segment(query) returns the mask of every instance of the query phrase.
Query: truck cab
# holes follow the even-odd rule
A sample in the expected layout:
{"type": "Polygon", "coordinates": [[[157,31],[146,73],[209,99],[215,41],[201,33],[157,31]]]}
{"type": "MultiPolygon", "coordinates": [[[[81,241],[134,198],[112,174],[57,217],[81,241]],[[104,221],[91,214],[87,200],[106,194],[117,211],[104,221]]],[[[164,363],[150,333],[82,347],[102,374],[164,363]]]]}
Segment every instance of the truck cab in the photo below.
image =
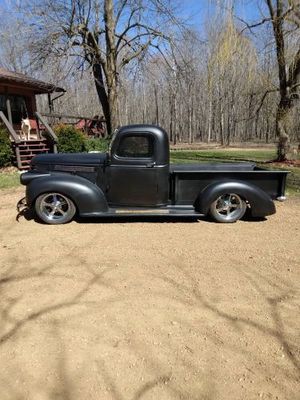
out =
{"type": "Polygon", "coordinates": [[[253,163],[207,163],[176,165],[170,165],[169,156],[169,140],[166,131],[158,126],[148,125],[130,125],[119,128],[113,135],[108,153],[49,154],[36,156],[32,161],[30,171],[21,175],[21,183],[26,186],[26,206],[34,209],[38,217],[46,223],[55,224],[69,222],[76,214],[85,217],[150,215],[183,216],[201,217],[210,214],[217,222],[234,222],[243,217],[248,208],[254,217],[262,217],[275,213],[274,199],[284,199],[286,171],[268,171],[258,167],[253,163]]]}
{"type": "Polygon", "coordinates": [[[168,205],[169,201],[169,143],[167,133],[162,129],[148,125],[137,125],[122,128],[115,133],[112,139],[109,154],[109,161],[107,170],[108,180],[107,201],[113,206],[139,206],[148,207],[168,205]]]}

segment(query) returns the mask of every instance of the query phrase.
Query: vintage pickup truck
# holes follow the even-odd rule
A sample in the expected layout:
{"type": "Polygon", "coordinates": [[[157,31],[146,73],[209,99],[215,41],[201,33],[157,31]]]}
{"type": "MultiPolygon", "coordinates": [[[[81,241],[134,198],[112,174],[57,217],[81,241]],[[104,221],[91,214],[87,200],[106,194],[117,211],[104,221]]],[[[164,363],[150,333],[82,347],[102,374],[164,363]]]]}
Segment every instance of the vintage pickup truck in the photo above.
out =
{"type": "Polygon", "coordinates": [[[166,132],[159,127],[151,125],[131,125],[120,128],[114,133],[108,153],[52,154],[36,156],[32,161],[30,170],[21,175],[21,183],[26,186],[26,199],[27,207],[33,208],[40,219],[49,224],[60,224],[70,222],[76,214],[83,217],[99,217],[134,216],[139,215],[156,216],[197,217],[209,215],[217,222],[232,223],[242,218],[247,210],[255,217],[264,217],[275,213],[274,199],[284,200],[285,192],[286,171],[268,171],[258,167],[252,163],[216,163],[173,165],[169,163],[169,140],[166,132]]]}

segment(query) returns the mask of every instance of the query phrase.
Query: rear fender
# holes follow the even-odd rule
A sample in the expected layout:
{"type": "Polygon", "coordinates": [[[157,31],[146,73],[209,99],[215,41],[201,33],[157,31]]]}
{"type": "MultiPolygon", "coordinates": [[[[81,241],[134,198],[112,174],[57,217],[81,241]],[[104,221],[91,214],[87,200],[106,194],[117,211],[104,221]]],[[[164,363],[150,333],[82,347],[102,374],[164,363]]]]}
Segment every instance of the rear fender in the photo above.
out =
{"type": "Polygon", "coordinates": [[[194,204],[196,210],[204,215],[208,214],[210,206],[220,195],[227,193],[233,193],[237,194],[249,203],[253,217],[262,217],[274,214],[276,211],[274,203],[268,194],[258,187],[254,185],[241,181],[237,181],[231,182],[225,181],[223,182],[217,182],[209,185],[200,192],[194,204]]]}
{"type": "Polygon", "coordinates": [[[56,173],[50,175],[37,177],[36,179],[32,179],[28,184],[26,188],[26,198],[28,207],[32,207],[37,197],[43,193],[52,192],[58,192],[63,194],[70,198],[73,201],[77,208],[79,215],[90,214],[108,211],[108,205],[103,191],[97,186],[86,179],[78,176],[60,173],[56,173]]]}

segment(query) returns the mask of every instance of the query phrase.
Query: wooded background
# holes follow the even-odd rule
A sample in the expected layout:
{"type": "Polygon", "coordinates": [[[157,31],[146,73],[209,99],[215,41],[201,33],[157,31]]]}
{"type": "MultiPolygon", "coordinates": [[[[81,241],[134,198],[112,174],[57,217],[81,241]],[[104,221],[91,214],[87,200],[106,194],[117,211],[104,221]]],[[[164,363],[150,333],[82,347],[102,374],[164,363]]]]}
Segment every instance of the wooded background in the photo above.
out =
{"type": "MultiPolygon", "coordinates": [[[[0,27],[1,53],[0,64],[4,67],[47,80],[67,89],[67,93],[55,103],[55,111],[68,114],[105,115],[110,133],[119,125],[135,123],[153,123],[163,126],[168,132],[173,143],[198,141],[217,142],[222,145],[250,141],[268,143],[280,140],[279,156],[286,158],[287,142],[298,143],[300,139],[299,105],[300,65],[300,0],[252,0],[254,13],[242,18],[238,12],[243,2],[230,0],[219,1],[199,0],[198,11],[208,14],[197,27],[197,16],[188,17],[190,1],[181,2],[158,0],[68,0],[25,0],[19,1],[3,10],[0,16],[3,22],[0,27]]],[[[46,108],[46,101],[40,100],[40,109],[46,108]]]]}

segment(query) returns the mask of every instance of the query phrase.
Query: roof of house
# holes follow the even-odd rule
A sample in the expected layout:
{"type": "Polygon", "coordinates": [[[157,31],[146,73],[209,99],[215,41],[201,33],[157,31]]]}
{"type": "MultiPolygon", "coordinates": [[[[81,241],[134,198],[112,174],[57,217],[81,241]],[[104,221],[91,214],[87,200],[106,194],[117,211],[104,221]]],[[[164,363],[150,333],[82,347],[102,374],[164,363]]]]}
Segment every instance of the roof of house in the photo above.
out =
{"type": "Polygon", "coordinates": [[[56,85],[41,81],[23,74],[10,71],[0,67],[0,83],[4,83],[15,84],[19,86],[26,87],[34,90],[35,94],[39,94],[57,92],[66,92],[63,88],[55,86],[56,85]]]}

